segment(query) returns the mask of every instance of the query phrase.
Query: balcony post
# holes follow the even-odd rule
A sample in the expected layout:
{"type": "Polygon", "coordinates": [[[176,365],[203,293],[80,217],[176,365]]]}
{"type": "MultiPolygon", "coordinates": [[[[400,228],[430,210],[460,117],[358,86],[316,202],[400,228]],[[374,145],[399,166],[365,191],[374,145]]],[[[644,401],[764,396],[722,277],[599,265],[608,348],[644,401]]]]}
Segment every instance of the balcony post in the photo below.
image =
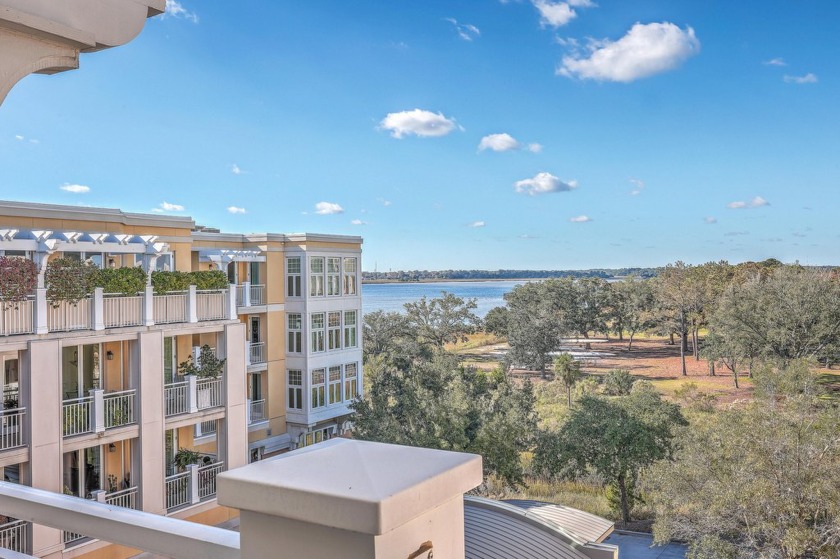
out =
{"type": "Polygon", "coordinates": [[[36,291],[34,318],[35,321],[34,328],[36,334],[44,334],[48,333],[48,322],[47,318],[48,310],[48,304],[46,296],[47,288],[37,288],[36,291]]]}
{"type": "Polygon", "coordinates": [[[227,313],[227,318],[231,320],[235,320],[238,318],[237,305],[237,288],[235,284],[230,284],[229,289],[229,294],[227,302],[228,304],[227,313]]]}
{"type": "Polygon", "coordinates": [[[151,285],[147,285],[143,293],[144,298],[143,303],[143,320],[145,326],[149,326],[154,325],[154,289],[151,285]]]}
{"type": "Polygon", "coordinates": [[[100,331],[105,329],[104,316],[104,289],[100,287],[95,287],[92,300],[93,324],[93,329],[96,331],[100,331]]]}
{"type": "Polygon", "coordinates": [[[95,433],[103,433],[105,430],[105,418],[104,395],[104,391],[100,389],[91,389],[88,394],[93,397],[90,421],[90,425],[95,433]]]}
{"type": "Polygon", "coordinates": [[[189,480],[190,501],[192,504],[196,504],[200,502],[199,485],[199,476],[198,471],[199,467],[195,464],[187,465],[187,470],[189,473],[188,481],[189,480]]]}
{"type": "Polygon", "coordinates": [[[105,503],[106,501],[106,495],[107,495],[106,491],[102,490],[96,490],[92,492],[92,500],[93,500],[100,503],[105,503]]]}
{"type": "Polygon", "coordinates": [[[250,294],[250,281],[246,281],[242,283],[243,293],[243,305],[241,306],[247,307],[251,307],[250,294]]]}
{"type": "Polygon", "coordinates": [[[187,400],[188,398],[187,405],[189,413],[196,413],[198,410],[197,378],[197,375],[187,375],[186,379],[188,383],[187,400]]]}
{"type": "Polygon", "coordinates": [[[197,300],[196,285],[190,285],[188,289],[187,298],[187,321],[190,323],[198,323],[197,308],[197,300]]]}
{"type": "Polygon", "coordinates": [[[252,400],[247,398],[246,403],[246,421],[249,426],[252,422],[252,400]]]}

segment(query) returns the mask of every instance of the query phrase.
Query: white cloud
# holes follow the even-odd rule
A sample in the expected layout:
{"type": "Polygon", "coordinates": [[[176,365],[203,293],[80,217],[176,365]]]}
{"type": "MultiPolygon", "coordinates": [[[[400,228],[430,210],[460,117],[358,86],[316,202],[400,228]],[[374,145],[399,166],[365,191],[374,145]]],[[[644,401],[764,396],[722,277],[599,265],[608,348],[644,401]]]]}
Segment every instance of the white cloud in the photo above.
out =
{"type": "Polygon", "coordinates": [[[644,24],[637,23],[621,38],[616,41],[593,41],[588,48],[588,57],[577,54],[568,55],[563,58],[561,67],[557,68],[557,74],[582,79],[590,79],[601,81],[629,82],[673,69],[690,57],[700,52],[700,43],[691,27],[683,30],[670,22],[644,24]]]}
{"type": "Polygon", "coordinates": [[[787,66],[787,63],[782,59],[784,58],[777,57],[763,62],[763,64],[773,66],[787,66]]]}
{"type": "Polygon", "coordinates": [[[358,226],[367,225],[367,222],[364,221],[360,219],[353,219],[351,222],[352,225],[358,226]]]}
{"type": "Polygon", "coordinates": [[[485,221],[475,221],[471,223],[468,226],[472,228],[482,228],[486,225],[485,221]]]}
{"type": "Polygon", "coordinates": [[[67,183],[59,187],[60,189],[70,193],[79,194],[89,193],[91,190],[89,186],[74,184],[67,183]]]}
{"type": "Polygon", "coordinates": [[[514,184],[516,192],[523,193],[533,196],[535,195],[556,192],[563,192],[572,190],[578,187],[578,183],[574,180],[564,182],[557,177],[547,172],[540,172],[532,178],[518,181],[514,184]]]}
{"type": "Polygon", "coordinates": [[[15,139],[19,141],[20,141],[24,140],[24,136],[20,135],[15,135],[15,139]]]}
{"type": "Polygon", "coordinates": [[[563,26],[567,24],[578,15],[573,7],[581,8],[592,7],[596,5],[590,0],[571,0],[556,2],[549,0],[532,0],[532,2],[540,14],[540,22],[543,27],[547,26],[551,26],[555,28],[563,26]]]}
{"type": "Polygon", "coordinates": [[[315,213],[319,215],[327,215],[340,214],[344,212],[344,210],[339,204],[327,202],[320,202],[315,205],[316,211],[315,213]]]}
{"type": "Polygon", "coordinates": [[[476,26],[469,24],[465,24],[459,23],[455,18],[445,18],[445,20],[454,26],[460,38],[466,41],[472,41],[480,36],[480,30],[476,26]]]}
{"type": "Polygon", "coordinates": [[[168,17],[179,18],[183,18],[197,24],[199,21],[198,15],[194,12],[192,12],[187,9],[177,0],[166,0],[165,12],[162,17],[164,18],[168,17]]]}
{"type": "Polygon", "coordinates": [[[231,165],[231,172],[236,175],[240,175],[244,173],[244,171],[235,163],[231,165]]]}
{"type": "Polygon", "coordinates": [[[380,122],[380,129],[389,130],[394,138],[400,139],[407,135],[415,135],[421,137],[438,137],[446,135],[453,131],[456,127],[454,119],[447,118],[442,114],[419,109],[390,113],[380,122]]]}
{"type": "Polygon", "coordinates": [[[388,207],[391,206],[392,202],[389,200],[382,198],[377,198],[377,202],[378,200],[384,207],[388,207]]]}
{"type": "Polygon", "coordinates": [[[179,212],[185,209],[183,205],[170,203],[163,201],[159,206],[160,211],[174,211],[179,212]]]}
{"type": "Polygon", "coordinates": [[[755,196],[752,200],[748,201],[734,201],[727,204],[727,207],[731,209],[748,209],[761,207],[770,205],[769,202],[760,196],[755,196]]]}
{"type": "Polygon", "coordinates": [[[29,139],[29,143],[34,144],[38,144],[41,142],[37,139],[29,139]]]}
{"type": "Polygon", "coordinates": [[[526,149],[531,152],[534,153],[541,153],[543,149],[542,145],[538,143],[529,143],[526,149]]]}
{"type": "Polygon", "coordinates": [[[645,183],[641,180],[632,178],[628,181],[636,187],[632,191],[631,189],[630,195],[635,196],[639,195],[645,187],[645,183]]]}
{"type": "Polygon", "coordinates": [[[519,142],[507,133],[502,133],[498,134],[492,134],[485,136],[482,138],[478,147],[479,151],[483,151],[489,149],[493,151],[500,152],[520,149],[521,145],[519,142]]]}
{"type": "Polygon", "coordinates": [[[819,78],[813,73],[808,73],[802,76],[797,76],[785,75],[783,78],[786,83],[804,84],[817,83],[819,78]]]}
{"type": "Polygon", "coordinates": [[[232,214],[243,214],[247,213],[246,209],[242,207],[233,206],[229,206],[228,208],[227,206],[227,211],[232,214]]]}
{"type": "Polygon", "coordinates": [[[593,221],[591,218],[585,215],[581,215],[579,216],[573,217],[568,221],[575,223],[584,223],[593,221]]]}
{"type": "Polygon", "coordinates": [[[703,219],[704,223],[709,224],[716,224],[718,220],[717,219],[717,218],[710,216],[708,216],[703,219]]]}

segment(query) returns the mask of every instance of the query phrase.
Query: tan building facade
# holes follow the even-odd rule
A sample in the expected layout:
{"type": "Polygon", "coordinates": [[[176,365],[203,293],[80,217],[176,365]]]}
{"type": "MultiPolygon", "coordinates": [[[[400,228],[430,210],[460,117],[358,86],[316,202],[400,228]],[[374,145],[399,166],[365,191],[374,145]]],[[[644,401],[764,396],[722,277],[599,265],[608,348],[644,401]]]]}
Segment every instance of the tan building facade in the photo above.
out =
{"type": "MultiPolygon", "coordinates": [[[[216,474],[271,454],[339,435],[348,427],[348,403],[361,393],[361,238],[318,235],[230,235],[197,228],[191,218],[127,213],[118,210],[6,202],[0,202],[0,256],[31,259],[39,269],[38,286],[29,298],[0,307],[0,354],[4,408],[0,414],[0,468],[5,480],[119,506],[210,523],[225,521],[236,512],[216,504],[216,474]],[[44,273],[50,261],[60,257],[82,260],[101,268],[141,267],[150,279],[154,271],[222,270],[230,280],[226,288],[157,293],[150,284],[138,293],[104,293],[100,287],[76,302],[48,300],[44,273]],[[200,357],[203,345],[224,361],[223,372],[215,378],[184,374],[181,364],[200,357]]],[[[75,556],[92,553],[118,557],[120,551],[88,537],[0,517],[0,546],[44,556],[75,556]]]]}

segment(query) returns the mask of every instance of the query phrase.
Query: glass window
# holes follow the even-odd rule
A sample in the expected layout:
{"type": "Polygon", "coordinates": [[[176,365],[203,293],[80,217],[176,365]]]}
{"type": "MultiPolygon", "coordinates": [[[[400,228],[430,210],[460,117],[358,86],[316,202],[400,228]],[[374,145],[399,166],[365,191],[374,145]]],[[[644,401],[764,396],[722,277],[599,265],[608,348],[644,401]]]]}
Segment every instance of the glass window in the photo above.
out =
{"type": "Polygon", "coordinates": [[[337,296],[341,295],[341,258],[327,258],[327,294],[330,296],[337,296]]]}
{"type": "Polygon", "coordinates": [[[286,258],[287,276],[287,297],[301,297],[301,257],[286,258]]]}
{"type": "Polygon", "coordinates": [[[345,380],[344,399],[349,401],[355,398],[358,394],[358,386],[357,363],[353,363],[345,365],[345,380]]]}
{"type": "Polygon", "coordinates": [[[344,258],[344,295],[357,295],[357,258],[344,258]]]}
{"type": "Polygon", "coordinates": [[[325,369],[316,369],[311,372],[311,387],[312,408],[322,407],[326,405],[325,398],[325,379],[326,373],[325,369]]]}
{"type": "Polygon", "coordinates": [[[302,409],[302,371],[298,370],[289,370],[287,374],[288,376],[288,409],[302,409]]]}
{"type": "Polygon", "coordinates": [[[287,353],[302,353],[302,315],[299,313],[290,313],[288,316],[288,338],[287,353]]]}
{"type": "Polygon", "coordinates": [[[324,257],[314,257],[310,259],[310,273],[309,277],[310,289],[310,296],[324,296],[324,257]]]}
{"type": "Polygon", "coordinates": [[[324,327],[325,329],[325,317],[324,313],[316,313],[311,315],[310,333],[311,345],[311,352],[323,352],[325,349],[324,341],[325,335],[324,327]]]}
{"type": "Polygon", "coordinates": [[[344,311],[344,348],[352,348],[357,347],[357,323],[356,325],[357,315],[356,311],[344,311]]]}
{"type": "Polygon", "coordinates": [[[330,312],[328,315],[328,349],[330,350],[341,349],[341,312],[330,312]]]}
{"type": "Polygon", "coordinates": [[[332,404],[338,403],[342,401],[341,392],[341,366],[334,366],[329,368],[329,403],[332,404]]]}

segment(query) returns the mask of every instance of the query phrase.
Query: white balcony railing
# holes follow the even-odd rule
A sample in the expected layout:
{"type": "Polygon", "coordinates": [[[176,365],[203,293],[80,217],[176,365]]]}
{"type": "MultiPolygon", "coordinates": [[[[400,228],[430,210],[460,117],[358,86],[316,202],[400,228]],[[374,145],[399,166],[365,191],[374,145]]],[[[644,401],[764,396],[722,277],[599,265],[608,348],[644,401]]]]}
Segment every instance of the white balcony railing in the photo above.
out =
{"type": "Polygon", "coordinates": [[[198,486],[199,500],[203,500],[215,497],[217,490],[216,478],[218,474],[225,470],[223,461],[197,468],[198,482],[198,486]]]}
{"type": "Polygon", "coordinates": [[[87,537],[83,534],[69,531],[62,531],[62,542],[65,544],[69,544],[79,540],[85,539],[87,537]]]}
{"type": "Polygon", "coordinates": [[[105,429],[118,427],[135,423],[135,400],[136,388],[124,391],[116,392],[104,394],[103,400],[104,406],[104,413],[105,429]]]}
{"type": "Polygon", "coordinates": [[[63,400],[63,436],[73,436],[93,432],[94,426],[91,420],[93,416],[93,395],[80,398],[63,400]]]}
{"type": "Polygon", "coordinates": [[[47,327],[50,332],[56,332],[82,330],[92,329],[92,308],[91,299],[89,296],[74,303],[66,301],[48,301],[47,318],[47,327]]]}
{"type": "Polygon", "coordinates": [[[154,295],[154,322],[158,324],[163,324],[187,322],[188,315],[187,302],[187,292],[174,292],[163,295],[154,295]]]}
{"type": "Polygon", "coordinates": [[[23,422],[26,411],[24,407],[6,410],[0,410],[0,451],[19,447],[25,445],[23,434],[23,422]]]}
{"type": "Polygon", "coordinates": [[[263,399],[259,400],[254,400],[250,401],[250,408],[249,423],[254,423],[266,420],[265,411],[265,405],[266,401],[263,399]]]}
{"type": "Polygon", "coordinates": [[[226,318],[226,302],[227,292],[223,290],[209,290],[205,291],[196,291],[196,298],[197,317],[198,321],[221,320],[226,318]]]}
{"type": "Polygon", "coordinates": [[[250,287],[250,306],[265,305],[265,285],[255,285],[251,284],[250,287]]]}
{"type": "Polygon", "coordinates": [[[173,383],[165,385],[164,391],[165,411],[166,417],[187,413],[190,411],[189,400],[189,382],[185,381],[183,382],[173,383]]]}
{"type": "Polygon", "coordinates": [[[34,332],[34,299],[28,299],[23,301],[6,303],[0,301],[0,313],[2,313],[2,319],[0,319],[0,335],[6,336],[10,335],[29,334],[34,332]]]}
{"type": "Polygon", "coordinates": [[[191,504],[191,483],[192,469],[188,469],[187,471],[166,477],[165,482],[166,506],[167,510],[170,511],[191,504]]]}
{"type": "Polygon", "coordinates": [[[249,364],[253,365],[256,364],[261,364],[266,362],[265,348],[265,342],[258,342],[254,343],[249,343],[249,364]]]}
{"type": "Polygon", "coordinates": [[[115,295],[107,295],[103,297],[104,311],[104,324],[105,328],[137,326],[143,325],[144,321],[143,308],[144,296],[126,296],[117,294],[115,295]]]}
{"type": "Polygon", "coordinates": [[[28,534],[31,524],[22,520],[14,520],[0,525],[0,548],[11,550],[20,553],[27,553],[28,534]]]}
{"type": "Polygon", "coordinates": [[[126,489],[106,494],[105,497],[104,502],[108,504],[124,508],[137,509],[137,503],[138,487],[131,487],[126,489]]]}
{"type": "Polygon", "coordinates": [[[249,291],[246,291],[248,285],[236,285],[236,303],[237,307],[248,306],[246,303],[246,292],[249,293],[249,291]]]}
{"type": "Polygon", "coordinates": [[[222,406],[224,405],[223,390],[223,378],[217,378],[215,379],[200,379],[196,381],[197,399],[197,407],[199,410],[222,406]]]}

